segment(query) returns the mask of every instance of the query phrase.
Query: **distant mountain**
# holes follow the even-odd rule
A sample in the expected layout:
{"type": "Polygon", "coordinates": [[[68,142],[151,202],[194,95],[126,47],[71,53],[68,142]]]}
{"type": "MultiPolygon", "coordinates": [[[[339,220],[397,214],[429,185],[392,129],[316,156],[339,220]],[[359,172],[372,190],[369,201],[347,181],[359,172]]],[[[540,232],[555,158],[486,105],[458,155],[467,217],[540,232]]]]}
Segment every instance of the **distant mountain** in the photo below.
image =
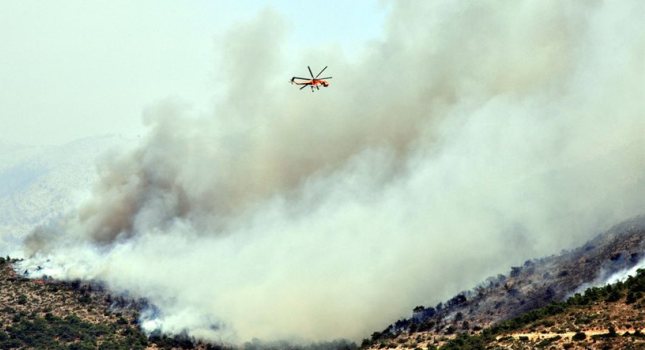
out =
{"type": "Polygon", "coordinates": [[[104,136],[82,139],[62,145],[52,146],[36,146],[0,144],[0,254],[8,253],[23,236],[35,227],[58,217],[75,206],[88,193],[97,177],[96,164],[99,158],[107,152],[134,146],[135,140],[114,136],[104,136]]]}
{"type": "MultiPolygon", "coordinates": [[[[600,235],[578,248],[558,255],[527,261],[521,266],[513,267],[508,275],[500,275],[490,278],[472,290],[460,293],[446,302],[433,307],[418,306],[414,309],[411,317],[397,321],[364,341],[363,346],[367,348],[415,348],[420,344],[429,348],[444,345],[459,334],[472,335],[481,334],[483,330],[497,327],[505,321],[520,317],[555,302],[561,302],[574,295],[583,292],[589,287],[604,285],[607,281],[616,282],[616,276],[626,277],[625,271],[634,271],[645,262],[645,215],[623,223],[600,235]]],[[[641,329],[645,327],[645,317],[643,312],[635,312],[634,327],[641,329]]],[[[591,314],[596,313],[603,308],[597,305],[587,311],[591,314]]],[[[573,327],[565,327],[567,332],[571,332],[573,327]]],[[[640,277],[645,281],[645,275],[640,277]]]]}

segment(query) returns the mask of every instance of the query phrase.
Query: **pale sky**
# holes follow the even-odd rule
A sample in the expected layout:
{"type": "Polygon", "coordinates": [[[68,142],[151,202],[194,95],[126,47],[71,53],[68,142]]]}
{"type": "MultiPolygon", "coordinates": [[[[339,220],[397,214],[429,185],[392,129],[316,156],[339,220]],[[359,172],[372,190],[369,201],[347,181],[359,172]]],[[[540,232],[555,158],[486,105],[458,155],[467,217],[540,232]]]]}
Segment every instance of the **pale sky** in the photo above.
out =
{"type": "MultiPolygon", "coordinates": [[[[207,106],[218,86],[213,77],[218,55],[218,40],[234,23],[252,18],[267,7],[283,15],[289,23],[289,38],[292,44],[302,48],[339,43],[346,53],[381,35],[387,7],[380,1],[313,0],[307,1],[284,0],[269,2],[250,0],[198,0],[188,1],[152,0],[130,1],[121,0],[99,1],[67,0],[63,1],[4,0],[0,5],[0,142],[28,144],[62,144],[79,138],[107,134],[134,136],[145,133],[141,119],[142,109],[166,97],[177,97],[199,106],[207,106]]],[[[295,73],[300,73],[304,67],[294,67],[295,73]]],[[[294,73],[285,72],[285,80],[294,73]]]]}

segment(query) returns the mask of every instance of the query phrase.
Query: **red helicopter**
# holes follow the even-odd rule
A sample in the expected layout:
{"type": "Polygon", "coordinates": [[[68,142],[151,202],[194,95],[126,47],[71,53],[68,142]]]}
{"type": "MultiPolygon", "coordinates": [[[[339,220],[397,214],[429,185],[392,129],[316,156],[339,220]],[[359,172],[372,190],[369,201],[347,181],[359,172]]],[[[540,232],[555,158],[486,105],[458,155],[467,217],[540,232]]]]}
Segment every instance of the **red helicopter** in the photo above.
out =
{"type": "Polygon", "coordinates": [[[318,85],[322,85],[323,87],[327,87],[331,84],[325,80],[333,77],[329,77],[319,78],[322,73],[327,67],[327,66],[322,69],[314,78],[314,76],[309,65],[307,67],[311,76],[311,78],[292,77],[291,84],[302,85],[301,90],[308,86],[312,87],[311,88],[312,92],[314,92],[314,86],[318,90],[320,90],[318,85]],[[303,80],[301,81],[295,81],[297,80],[303,80]]]}

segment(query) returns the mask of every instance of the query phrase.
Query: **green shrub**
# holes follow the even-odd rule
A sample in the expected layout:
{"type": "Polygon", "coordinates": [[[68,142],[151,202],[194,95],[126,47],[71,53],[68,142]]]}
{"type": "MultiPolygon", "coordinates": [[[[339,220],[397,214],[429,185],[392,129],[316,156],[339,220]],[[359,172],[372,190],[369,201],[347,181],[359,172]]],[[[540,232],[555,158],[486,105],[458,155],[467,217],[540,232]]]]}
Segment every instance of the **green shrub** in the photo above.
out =
{"type": "Polygon", "coordinates": [[[613,288],[605,300],[608,302],[615,302],[621,299],[622,298],[622,294],[620,290],[617,288],[613,288]]]}
{"type": "Polygon", "coordinates": [[[572,338],[572,340],[576,341],[580,341],[586,339],[586,334],[583,332],[576,332],[572,338]]]}
{"type": "Polygon", "coordinates": [[[544,347],[545,347],[561,339],[561,336],[557,335],[555,336],[550,338],[544,339],[537,344],[536,346],[541,348],[544,347]]]}
{"type": "Polygon", "coordinates": [[[641,291],[636,291],[630,290],[627,295],[626,302],[627,304],[631,304],[636,302],[640,299],[641,299],[643,294],[642,293],[641,291]]]}

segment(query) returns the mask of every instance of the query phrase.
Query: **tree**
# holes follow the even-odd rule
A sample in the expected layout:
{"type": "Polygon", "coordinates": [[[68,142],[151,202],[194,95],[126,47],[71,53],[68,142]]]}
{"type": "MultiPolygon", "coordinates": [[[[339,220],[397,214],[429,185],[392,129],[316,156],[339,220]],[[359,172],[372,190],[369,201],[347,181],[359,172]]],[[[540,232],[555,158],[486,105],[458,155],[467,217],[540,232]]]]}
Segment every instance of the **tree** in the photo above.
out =
{"type": "Polygon", "coordinates": [[[606,299],[607,302],[615,302],[621,299],[622,297],[622,295],[618,288],[612,288],[611,292],[609,294],[606,299]]]}

